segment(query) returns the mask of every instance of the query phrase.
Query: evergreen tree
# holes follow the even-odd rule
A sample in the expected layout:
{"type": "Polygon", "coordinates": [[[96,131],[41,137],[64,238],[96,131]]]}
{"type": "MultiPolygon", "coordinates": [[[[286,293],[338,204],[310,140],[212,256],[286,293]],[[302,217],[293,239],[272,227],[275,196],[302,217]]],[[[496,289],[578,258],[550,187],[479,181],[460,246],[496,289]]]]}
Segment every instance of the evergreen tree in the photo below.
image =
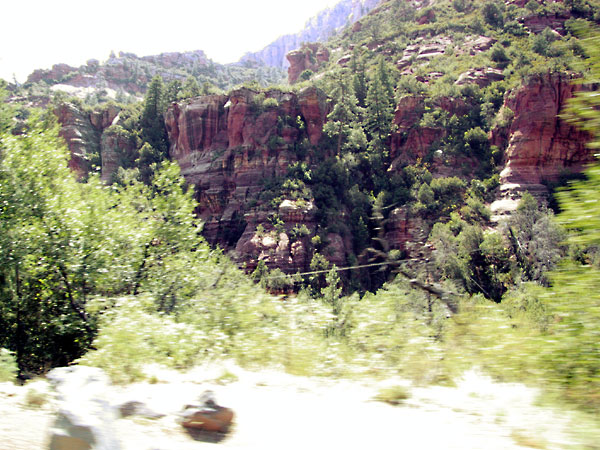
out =
{"type": "Polygon", "coordinates": [[[362,110],[359,106],[347,73],[341,71],[337,76],[335,87],[332,93],[332,96],[335,103],[331,112],[327,117],[327,122],[324,127],[324,131],[330,136],[336,139],[336,154],[341,155],[341,150],[357,150],[366,146],[366,138],[359,120],[362,110]]]}
{"type": "Polygon", "coordinates": [[[201,95],[201,91],[197,81],[195,77],[190,76],[186,80],[183,86],[182,91],[179,98],[190,98],[197,97],[201,95]]]}
{"type": "Polygon", "coordinates": [[[182,90],[182,83],[178,80],[172,80],[166,85],[165,92],[165,104],[168,105],[178,100],[182,90]]]}
{"type": "Polygon", "coordinates": [[[382,59],[377,71],[369,86],[367,98],[366,128],[370,139],[375,141],[374,147],[378,149],[383,149],[390,135],[392,130],[394,112],[394,102],[393,89],[390,83],[388,72],[382,59]]]}
{"type": "Polygon", "coordinates": [[[351,70],[353,74],[353,87],[357,101],[358,105],[362,108],[366,107],[367,91],[367,81],[366,76],[365,65],[363,59],[359,55],[357,50],[355,48],[351,62],[351,70]]]}
{"type": "Polygon", "coordinates": [[[141,132],[141,136],[144,141],[148,143],[162,155],[166,157],[168,152],[167,135],[164,119],[165,103],[163,81],[161,77],[157,75],[152,80],[147,91],[140,120],[141,132]]]}

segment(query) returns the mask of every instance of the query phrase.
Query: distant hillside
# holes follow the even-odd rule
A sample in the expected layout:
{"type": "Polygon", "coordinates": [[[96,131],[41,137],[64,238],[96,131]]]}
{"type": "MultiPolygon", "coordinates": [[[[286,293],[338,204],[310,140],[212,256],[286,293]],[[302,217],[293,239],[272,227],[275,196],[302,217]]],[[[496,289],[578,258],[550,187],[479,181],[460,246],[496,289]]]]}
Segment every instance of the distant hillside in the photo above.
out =
{"type": "Polygon", "coordinates": [[[325,9],[307,22],[303,30],[295,34],[290,34],[282,36],[258,52],[248,53],[241,58],[240,63],[255,62],[261,63],[271,67],[287,68],[289,64],[285,57],[288,52],[297,49],[305,42],[325,41],[342,28],[360,19],[378,4],[381,0],[342,0],[332,8],[325,9]]]}
{"type": "Polygon", "coordinates": [[[255,81],[264,86],[279,83],[284,80],[284,72],[280,69],[254,64],[251,68],[247,65],[224,65],[216,63],[209,59],[202,50],[187,52],[172,52],[140,57],[132,53],[119,52],[118,56],[113,53],[104,63],[92,58],[86,64],[79,67],[73,67],[66,64],[56,64],[49,70],[39,69],[30,74],[25,83],[16,89],[20,97],[30,99],[37,104],[42,104],[50,98],[53,92],[61,91],[81,98],[92,104],[107,98],[115,99],[122,102],[141,97],[145,91],[150,80],[156,75],[160,75],[165,82],[177,80],[183,84],[189,77],[193,77],[204,90],[227,90],[242,83],[255,81]]]}

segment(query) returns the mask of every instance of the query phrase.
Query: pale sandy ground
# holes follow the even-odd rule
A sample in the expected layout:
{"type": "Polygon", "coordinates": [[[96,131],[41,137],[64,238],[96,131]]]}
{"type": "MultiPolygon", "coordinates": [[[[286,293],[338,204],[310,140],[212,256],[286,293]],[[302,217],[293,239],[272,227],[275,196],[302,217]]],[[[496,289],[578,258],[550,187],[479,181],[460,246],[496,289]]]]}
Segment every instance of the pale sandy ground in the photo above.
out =
{"type": "MultiPolygon", "coordinates": [[[[415,449],[506,450],[528,448],[560,449],[580,448],[572,432],[573,421],[571,415],[535,405],[536,390],[517,384],[500,384],[474,371],[467,372],[455,387],[411,387],[407,381],[390,379],[383,382],[367,382],[297,377],[275,371],[249,372],[233,365],[198,368],[185,374],[155,369],[155,376],[160,382],[152,384],[144,383],[110,388],[106,393],[108,400],[117,405],[133,399],[145,402],[150,409],[168,415],[162,419],[127,418],[118,420],[119,437],[124,450],[180,450],[210,448],[278,450],[286,449],[415,449]],[[214,392],[219,403],[233,409],[236,414],[235,425],[227,437],[218,444],[192,440],[176,422],[176,414],[186,403],[193,403],[207,388],[214,392]],[[406,385],[411,395],[404,405],[394,406],[372,400],[382,386],[406,385]],[[227,384],[219,384],[214,381],[227,370],[239,378],[227,384]]],[[[45,448],[55,406],[52,398],[41,408],[25,408],[27,390],[34,389],[41,392],[48,389],[44,381],[20,387],[0,383],[0,450],[28,450],[45,448]]]]}

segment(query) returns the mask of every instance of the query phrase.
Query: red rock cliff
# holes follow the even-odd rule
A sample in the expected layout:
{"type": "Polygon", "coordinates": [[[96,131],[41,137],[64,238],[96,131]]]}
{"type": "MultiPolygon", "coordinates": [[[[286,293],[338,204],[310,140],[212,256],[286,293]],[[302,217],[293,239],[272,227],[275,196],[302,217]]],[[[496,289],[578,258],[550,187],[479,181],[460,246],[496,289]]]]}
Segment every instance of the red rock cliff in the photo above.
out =
{"type": "Polygon", "coordinates": [[[591,136],[581,131],[560,117],[567,102],[577,91],[584,89],[582,85],[573,83],[574,79],[571,75],[559,73],[534,76],[524,85],[507,95],[504,106],[514,112],[514,117],[507,129],[497,129],[493,131],[492,140],[494,144],[505,150],[505,164],[501,174],[502,181],[529,184],[539,183],[544,180],[555,180],[565,171],[578,172],[594,159],[587,146],[591,136]]]}
{"type": "Polygon", "coordinates": [[[314,206],[285,202],[278,206],[272,204],[264,190],[264,181],[285,174],[289,165],[298,160],[296,149],[304,139],[318,144],[327,112],[325,96],[313,87],[297,95],[276,90],[260,93],[244,88],[231,92],[228,96],[203,96],[172,105],[167,111],[165,120],[170,142],[170,156],[178,162],[187,181],[195,185],[200,217],[204,220],[204,234],[210,243],[219,244],[227,249],[237,249],[237,262],[245,262],[250,270],[260,261],[289,272],[307,268],[310,261],[309,239],[314,230],[314,206]],[[310,233],[299,237],[292,230],[299,225],[306,225],[310,233]],[[268,218],[276,213],[285,225],[276,227],[268,218]]]}
{"type": "Polygon", "coordinates": [[[507,94],[503,107],[513,112],[514,117],[510,123],[492,130],[490,141],[504,151],[504,165],[500,175],[502,184],[500,197],[492,206],[492,211],[499,215],[514,209],[521,192],[525,190],[542,195],[547,191],[541,182],[557,180],[562,173],[578,173],[588,164],[595,160],[587,144],[591,138],[589,134],[580,130],[560,117],[568,101],[577,92],[586,88],[582,85],[575,83],[573,75],[561,73],[547,73],[531,77],[526,84],[507,94]]]}

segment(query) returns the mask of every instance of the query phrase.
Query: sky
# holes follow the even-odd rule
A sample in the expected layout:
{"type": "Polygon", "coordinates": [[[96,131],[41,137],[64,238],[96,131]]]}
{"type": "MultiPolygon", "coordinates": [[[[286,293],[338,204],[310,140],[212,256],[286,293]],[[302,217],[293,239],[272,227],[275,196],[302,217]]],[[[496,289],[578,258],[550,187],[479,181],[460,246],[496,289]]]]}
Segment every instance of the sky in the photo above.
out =
{"type": "Polygon", "coordinates": [[[28,74],[39,68],[46,69],[57,63],[66,63],[78,67],[90,59],[106,60],[111,52],[130,52],[142,56],[166,52],[204,50],[208,57],[218,63],[236,62],[245,52],[260,50],[280,36],[300,31],[308,19],[320,11],[335,4],[341,0],[102,0],[98,1],[76,0],[10,0],[3,2],[0,20],[0,77],[11,82],[15,76],[19,82],[25,81],[28,74]]]}

